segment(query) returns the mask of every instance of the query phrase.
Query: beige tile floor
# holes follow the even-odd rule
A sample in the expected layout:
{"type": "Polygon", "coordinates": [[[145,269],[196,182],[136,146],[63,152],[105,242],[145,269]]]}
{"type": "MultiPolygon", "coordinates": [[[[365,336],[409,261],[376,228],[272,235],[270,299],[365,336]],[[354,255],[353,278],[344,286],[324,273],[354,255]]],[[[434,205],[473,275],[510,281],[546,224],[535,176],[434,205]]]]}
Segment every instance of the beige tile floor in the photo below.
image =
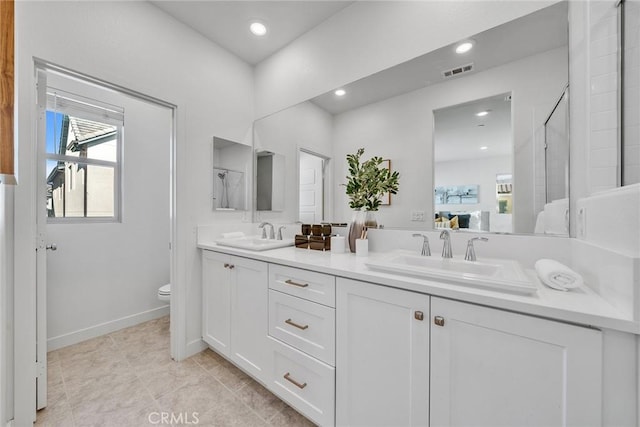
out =
{"type": "Polygon", "coordinates": [[[48,353],[48,406],[37,414],[36,425],[65,427],[100,426],[134,427],[156,425],[239,426],[314,426],[310,422],[230,363],[209,349],[181,362],[174,362],[169,355],[169,317],[164,317],[48,353]]]}

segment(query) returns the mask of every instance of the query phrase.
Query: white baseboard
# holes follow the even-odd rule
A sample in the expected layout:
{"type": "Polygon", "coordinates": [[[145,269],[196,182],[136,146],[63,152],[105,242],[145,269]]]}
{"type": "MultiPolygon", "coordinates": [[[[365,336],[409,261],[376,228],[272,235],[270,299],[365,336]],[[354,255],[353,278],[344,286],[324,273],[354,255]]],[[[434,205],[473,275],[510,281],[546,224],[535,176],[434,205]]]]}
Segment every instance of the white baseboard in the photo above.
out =
{"type": "Polygon", "coordinates": [[[115,331],[161,317],[169,315],[169,305],[161,307],[107,322],[97,325],[48,339],[47,342],[47,352],[78,343],[89,339],[104,335],[115,331]]]}
{"type": "Polygon", "coordinates": [[[185,358],[187,358],[200,352],[204,350],[208,347],[206,343],[200,339],[191,342],[187,344],[186,353],[184,354],[186,354],[185,358]]]}

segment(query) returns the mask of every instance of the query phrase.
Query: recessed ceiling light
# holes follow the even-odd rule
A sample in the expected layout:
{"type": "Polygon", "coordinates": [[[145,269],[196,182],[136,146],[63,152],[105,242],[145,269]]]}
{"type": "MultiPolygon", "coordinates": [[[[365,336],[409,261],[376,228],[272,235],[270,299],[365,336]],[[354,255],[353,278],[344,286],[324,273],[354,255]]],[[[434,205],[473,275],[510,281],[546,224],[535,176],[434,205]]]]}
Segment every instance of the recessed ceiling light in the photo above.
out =
{"type": "Polygon", "coordinates": [[[486,150],[489,148],[486,146],[482,146],[481,145],[480,150],[486,150]]]}
{"type": "Polygon", "coordinates": [[[265,25],[259,21],[255,21],[250,24],[250,30],[254,35],[259,36],[263,36],[267,33],[267,29],[265,25]]]}
{"type": "Polygon", "coordinates": [[[476,116],[481,117],[485,116],[489,114],[489,111],[482,111],[477,113],[476,112],[476,116]]]}
{"type": "Polygon", "coordinates": [[[334,92],[335,95],[340,97],[345,95],[346,93],[347,92],[343,89],[339,89],[334,92]]]}
{"type": "Polygon", "coordinates": [[[455,49],[455,53],[461,54],[465,53],[469,51],[473,48],[474,44],[474,41],[470,40],[465,40],[457,45],[455,49]]]}

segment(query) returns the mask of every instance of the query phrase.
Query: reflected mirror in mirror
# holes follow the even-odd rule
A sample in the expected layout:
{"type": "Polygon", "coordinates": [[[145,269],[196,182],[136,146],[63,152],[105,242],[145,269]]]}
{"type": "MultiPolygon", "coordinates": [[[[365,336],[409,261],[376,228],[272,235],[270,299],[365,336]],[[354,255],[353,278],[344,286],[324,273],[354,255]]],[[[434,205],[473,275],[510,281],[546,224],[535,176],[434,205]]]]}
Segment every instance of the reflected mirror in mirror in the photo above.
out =
{"type": "MultiPolygon", "coordinates": [[[[369,153],[391,160],[401,175],[399,190],[391,205],[383,206],[376,213],[376,220],[387,228],[432,229],[435,203],[433,111],[499,95],[511,94],[511,164],[492,172],[492,206],[485,209],[499,215],[500,204],[497,197],[498,175],[512,175],[511,185],[515,194],[502,210],[512,218],[500,227],[501,232],[534,233],[537,217],[545,203],[545,190],[534,185],[544,173],[544,124],[568,83],[568,21],[567,2],[560,2],[553,5],[470,37],[475,42],[472,50],[462,55],[455,53],[456,44],[451,44],[342,87],[346,93],[339,97],[332,91],[257,121],[256,139],[282,141],[283,127],[295,128],[294,151],[296,141],[309,140],[315,135],[323,135],[323,143],[329,142],[331,155],[335,161],[332,174],[335,190],[332,196],[333,209],[325,213],[325,220],[338,222],[349,221],[352,215],[343,186],[347,172],[346,156],[362,147],[369,153]],[[319,124],[312,131],[296,124],[301,122],[319,124]],[[261,125],[262,122],[279,123],[278,128],[261,125]]],[[[474,181],[455,181],[444,185],[480,185],[474,181]]]]}
{"type": "Polygon", "coordinates": [[[285,158],[283,155],[274,153],[269,151],[256,151],[256,211],[284,211],[285,178],[285,158]]]}
{"type": "Polygon", "coordinates": [[[510,181],[513,163],[511,113],[511,93],[506,93],[434,111],[434,226],[448,228],[452,227],[468,230],[508,233],[512,232],[512,187],[510,181]]]}
{"type": "Polygon", "coordinates": [[[247,203],[248,185],[246,177],[248,176],[252,161],[251,153],[252,151],[251,147],[243,144],[217,137],[214,137],[213,146],[213,209],[219,211],[242,211],[247,209],[247,203]]]}

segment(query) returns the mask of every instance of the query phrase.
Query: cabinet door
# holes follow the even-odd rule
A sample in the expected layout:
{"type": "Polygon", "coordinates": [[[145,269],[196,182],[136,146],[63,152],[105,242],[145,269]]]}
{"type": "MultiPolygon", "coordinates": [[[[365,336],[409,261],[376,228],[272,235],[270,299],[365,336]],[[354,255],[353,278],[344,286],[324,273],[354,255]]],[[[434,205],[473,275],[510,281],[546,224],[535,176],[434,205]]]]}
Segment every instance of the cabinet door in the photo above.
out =
{"type": "Polygon", "coordinates": [[[336,424],[342,426],[424,426],[428,424],[429,404],[429,297],[421,294],[339,278],[336,287],[336,424]]]}
{"type": "Polygon", "coordinates": [[[239,257],[230,257],[232,279],[231,294],[231,335],[232,359],[240,367],[261,381],[267,382],[266,374],[269,364],[267,358],[269,354],[267,350],[268,318],[268,271],[266,263],[239,257]]]}
{"type": "Polygon", "coordinates": [[[229,255],[203,250],[202,255],[203,279],[203,340],[218,352],[226,356],[230,356],[230,284],[229,255]]]}
{"type": "Polygon", "coordinates": [[[601,384],[602,340],[600,331],[503,311],[433,297],[431,304],[432,320],[431,329],[431,426],[553,426],[578,425],[582,426],[601,425],[601,384]]]}

